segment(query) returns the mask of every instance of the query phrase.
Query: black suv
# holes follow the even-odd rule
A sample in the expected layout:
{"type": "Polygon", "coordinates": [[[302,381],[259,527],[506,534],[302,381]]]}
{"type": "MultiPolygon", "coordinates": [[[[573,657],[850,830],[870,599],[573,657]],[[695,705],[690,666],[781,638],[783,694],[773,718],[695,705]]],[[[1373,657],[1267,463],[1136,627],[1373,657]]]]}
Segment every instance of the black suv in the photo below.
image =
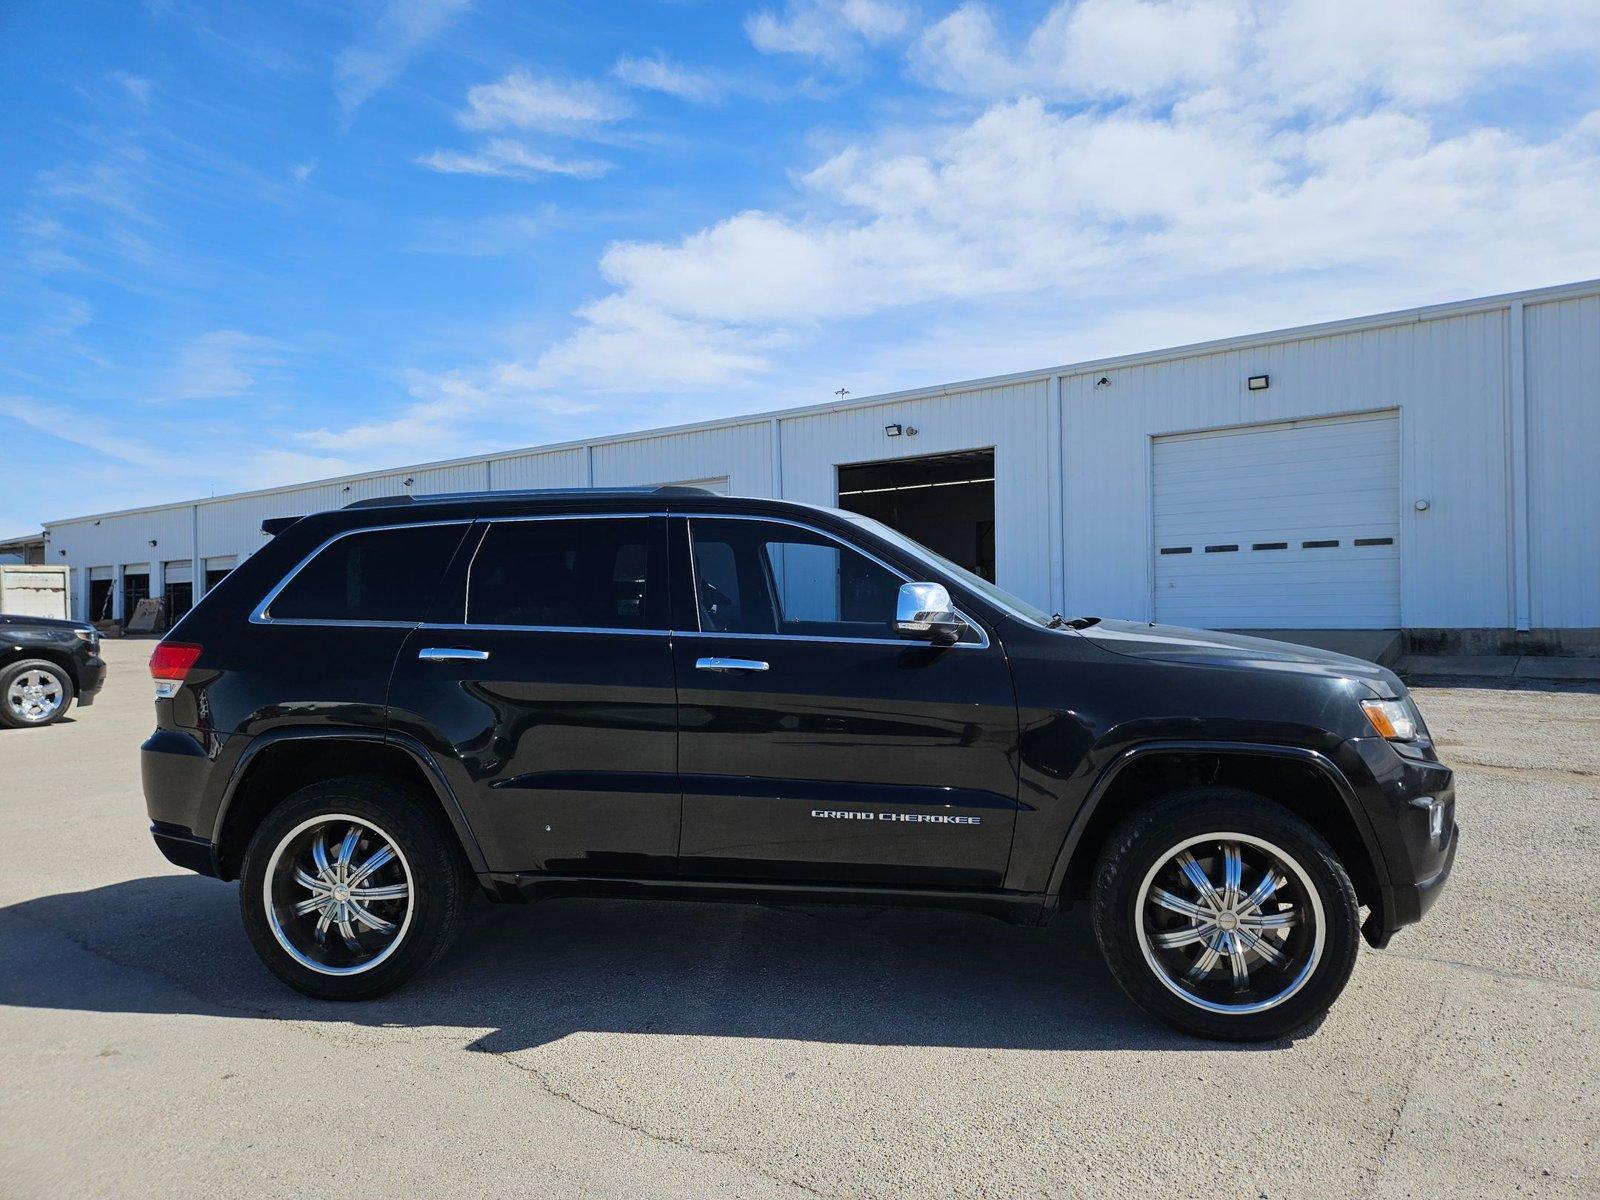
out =
{"type": "Polygon", "coordinates": [[[99,631],[87,623],[14,614],[0,614],[0,725],[18,728],[45,726],[62,718],[75,698],[80,708],[90,706],[102,685],[107,667],[100,655],[99,631]]]}
{"type": "Polygon", "coordinates": [[[1136,1003],[1181,1029],[1231,1040],[1284,1036],[1320,1016],[1348,981],[1361,933],[1376,947],[1427,910],[1449,872],[1457,844],[1452,779],[1399,679],[1369,662],[1264,640],[1044,613],[880,524],[848,512],[665,488],[400,497],[263,525],[276,538],[211,591],[154,652],[158,729],[143,746],[143,782],[156,842],[173,863],[241,883],[243,922],[260,956],[288,985],[318,997],[350,999],[379,995],[437,961],[457,929],[474,884],[500,902],[560,894],[952,906],[1036,924],[1083,897],[1112,972],[1136,1003]]]}

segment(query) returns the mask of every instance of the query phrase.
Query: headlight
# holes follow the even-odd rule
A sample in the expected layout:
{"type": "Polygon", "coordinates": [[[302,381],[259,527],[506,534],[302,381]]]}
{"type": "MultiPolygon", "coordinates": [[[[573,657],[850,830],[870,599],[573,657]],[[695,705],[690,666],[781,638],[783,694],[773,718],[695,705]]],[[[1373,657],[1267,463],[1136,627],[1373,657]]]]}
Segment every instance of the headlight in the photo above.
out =
{"type": "Polygon", "coordinates": [[[1388,740],[1407,742],[1415,740],[1418,734],[1418,722],[1414,708],[1406,700],[1362,700],[1361,706],[1368,720],[1378,734],[1388,740]]]}
{"type": "Polygon", "coordinates": [[[93,646],[98,641],[98,631],[92,627],[77,627],[73,631],[77,638],[93,646]]]}

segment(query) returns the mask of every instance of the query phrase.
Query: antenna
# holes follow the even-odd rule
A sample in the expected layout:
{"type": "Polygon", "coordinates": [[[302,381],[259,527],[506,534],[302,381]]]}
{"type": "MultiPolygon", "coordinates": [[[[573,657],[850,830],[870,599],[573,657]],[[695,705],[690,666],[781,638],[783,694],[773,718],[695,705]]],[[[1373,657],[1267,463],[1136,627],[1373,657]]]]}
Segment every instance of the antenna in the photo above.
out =
{"type": "Polygon", "coordinates": [[[842,387],[836,390],[833,394],[839,397],[841,401],[850,393],[848,389],[842,387]]]}

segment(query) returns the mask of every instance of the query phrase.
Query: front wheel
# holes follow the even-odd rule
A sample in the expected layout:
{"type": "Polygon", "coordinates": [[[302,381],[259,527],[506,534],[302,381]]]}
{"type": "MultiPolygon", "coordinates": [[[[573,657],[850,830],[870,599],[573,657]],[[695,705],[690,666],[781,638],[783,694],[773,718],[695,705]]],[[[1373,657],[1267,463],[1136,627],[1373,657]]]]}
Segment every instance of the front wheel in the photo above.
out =
{"type": "Polygon", "coordinates": [[[0,723],[16,728],[44,726],[59,720],[66,712],[73,695],[71,680],[62,668],[47,660],[30,659],[13,663],[0,670],[0,723]]]}
{"type": "Polygon", "coordinates": [[[1263,797],[1233,788],[1209,787],[1172,794],[1135,815],[1114,832],[1100,858],[1092,901],[1095,932],[1111,971],[1128,995],[1148,1012],[1180,1030],[1209,1038],[1253,1042],[1287,1036],[1320,1019],[1343,989],[1355,964],[1359,938],[1359,906],[1349,876],[1328,843],[1301,818],[1263,797]]]}
{"type": "Polygon", "coordinates": [[[447,949],[459,927],[469,892],[467,869],[450,837],[419,799],[384,781],[353,778],[316,783],[294,793],[262,821],[247,849],[241,874],[241,909],[248,936],[265,965],[292,988],[317,998],[355,1000],[381,995],[430,967],[447,949]]]}

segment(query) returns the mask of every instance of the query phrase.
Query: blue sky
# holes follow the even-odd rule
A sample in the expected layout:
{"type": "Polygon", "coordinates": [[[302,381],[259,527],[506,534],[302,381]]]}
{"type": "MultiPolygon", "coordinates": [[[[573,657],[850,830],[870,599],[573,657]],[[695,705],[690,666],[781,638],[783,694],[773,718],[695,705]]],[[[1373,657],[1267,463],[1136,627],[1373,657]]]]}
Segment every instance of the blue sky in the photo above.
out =
{"type": "Polygon", "coordinates": [[[503,0],[285,0],[256,4],[9,2],[0,12],[0,423],[14,486],[0,496],[0,535],[87,512],[827,399],[840,386],[856,395],[1600,275],[1600,0],[1249,3],[1245,0],[905,3],[894,0],[507,2],[503,0]]]}

